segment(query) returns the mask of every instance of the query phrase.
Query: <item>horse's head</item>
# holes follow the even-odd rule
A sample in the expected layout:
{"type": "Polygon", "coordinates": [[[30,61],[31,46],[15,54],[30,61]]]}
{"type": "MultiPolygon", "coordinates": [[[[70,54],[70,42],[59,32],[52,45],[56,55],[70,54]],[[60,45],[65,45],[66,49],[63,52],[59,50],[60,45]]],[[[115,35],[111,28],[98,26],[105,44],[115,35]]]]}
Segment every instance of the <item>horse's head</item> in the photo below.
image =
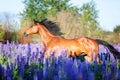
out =
{"type": "Polygon", "coordinates": [[[38,28],[39,30],[38,25],[39,27],[39,22],[38,21],[34,21],[34,24],[33,24],[28,28],[25,30],[24,35],[24,36],[28,36],[30,34],[34,34],[38,33],[38,28]]]}

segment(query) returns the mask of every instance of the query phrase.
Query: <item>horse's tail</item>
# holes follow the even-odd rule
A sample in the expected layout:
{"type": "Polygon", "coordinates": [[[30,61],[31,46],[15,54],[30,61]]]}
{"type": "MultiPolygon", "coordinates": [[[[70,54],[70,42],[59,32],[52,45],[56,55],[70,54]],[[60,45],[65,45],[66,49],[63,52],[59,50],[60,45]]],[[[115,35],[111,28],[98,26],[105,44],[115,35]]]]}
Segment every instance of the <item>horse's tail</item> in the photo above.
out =
{"type": "Polygon", "coordinates": [[[103,45],[107,47],[108,48],[115,58],[120,59],[120,52],[117,51],[112,45],[105,41],[104,40],[96,39],[96,40],[98,43],[103,45]]]}

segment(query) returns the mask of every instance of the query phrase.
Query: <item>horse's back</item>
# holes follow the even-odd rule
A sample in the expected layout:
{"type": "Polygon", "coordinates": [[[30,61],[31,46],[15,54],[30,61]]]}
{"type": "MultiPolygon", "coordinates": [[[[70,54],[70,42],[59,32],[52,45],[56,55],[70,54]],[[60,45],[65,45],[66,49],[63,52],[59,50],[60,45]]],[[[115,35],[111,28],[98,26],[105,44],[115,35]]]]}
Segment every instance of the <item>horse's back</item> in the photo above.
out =
{"type": "MultiPolygon", "coordinates": [[[[51,46],[55,46],[56,45],[61,47],[62,46],[68,47],[75,46],[80,47],[78,48],[82,47],[80,48],[84,47],[89,47],[94,49],[94,48],[98,47],[98,43],[94,40],[96,39],[92,39],[87,37],[81,37],[73,39],[66,39],[59,37],[53,37],[55,38],[51,39],[50,43],[47,45],[51,46]]],[[[86,49],[87,49],[88,48],[86,48],[86,49]]]]}
{"type": "Polygon", "coordinates": [[[59,37],[55,37],[54,38],[53,37],[49,43],[48,42],[49,47],[50,45],[53,46],[51,45],[55,46],[55,45],[64,47],[65,46],[69,46],[70,47],[72,45],[77,45],[78,43],[79,42],[75,39],[67,39],[59,37]]]}

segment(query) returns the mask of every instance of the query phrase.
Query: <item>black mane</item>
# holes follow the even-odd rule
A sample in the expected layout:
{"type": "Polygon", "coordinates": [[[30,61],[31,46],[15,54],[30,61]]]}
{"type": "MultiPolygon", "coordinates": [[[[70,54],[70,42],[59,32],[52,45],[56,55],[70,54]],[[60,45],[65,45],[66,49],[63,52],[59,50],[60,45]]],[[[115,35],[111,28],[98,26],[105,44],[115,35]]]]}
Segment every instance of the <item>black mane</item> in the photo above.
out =
{"type": "Polygon", "coordinates": [[[59,27],[55,22],[45,19],[40,22],[39,23],[43,25],[47,28],[52,27],[59,27]]]}
{"type": "Polygon", "coordinates": [[[45,19],[40,22],[39,23],[45,26],[49,31],[55,35],[62,35],[61,31],[60,33],[60,28],[55,22],[45,19]]]}

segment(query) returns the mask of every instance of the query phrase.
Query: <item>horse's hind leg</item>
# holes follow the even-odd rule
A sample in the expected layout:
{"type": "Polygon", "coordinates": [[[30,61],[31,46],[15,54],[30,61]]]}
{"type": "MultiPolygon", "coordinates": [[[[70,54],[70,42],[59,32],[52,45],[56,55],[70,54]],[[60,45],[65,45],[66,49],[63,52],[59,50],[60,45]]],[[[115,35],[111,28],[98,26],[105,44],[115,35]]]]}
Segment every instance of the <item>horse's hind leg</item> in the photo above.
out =
{"type": "Polygon", "coordinates": [[[95,60],[99,63],[101,63],[101,61],[98,56],[96,57],[85,56],[85,59],[90,63],[91,63],[95,60]]]}
{"type": "Polygon", "coordinates": [[[99,57],[97,56],[96,62],[97,61],[99,63],[101,63],[101,61],[99,57]]]}
{"type": "Polygon", "coordinates": [[[92,58],[88,56],[85,56],[85,59],[90,63],[92,63],[92,58]]]}

